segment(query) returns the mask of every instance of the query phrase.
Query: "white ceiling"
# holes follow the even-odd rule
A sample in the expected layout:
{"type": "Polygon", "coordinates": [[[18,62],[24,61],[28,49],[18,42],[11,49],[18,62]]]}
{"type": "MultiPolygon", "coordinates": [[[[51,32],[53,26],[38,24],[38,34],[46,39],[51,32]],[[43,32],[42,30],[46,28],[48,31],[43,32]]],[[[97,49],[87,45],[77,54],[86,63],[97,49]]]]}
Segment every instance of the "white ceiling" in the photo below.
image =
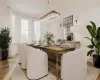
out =
{"type": "Polygon", "coordinates": [[[18,9],[17,10],[22,12],[25,13],[32,15],[36,17],[38,17],[44,14],[48,11],[48,0],[7,0],[7,2],[8,6],[9,6],[14,9],[18,9]]]}

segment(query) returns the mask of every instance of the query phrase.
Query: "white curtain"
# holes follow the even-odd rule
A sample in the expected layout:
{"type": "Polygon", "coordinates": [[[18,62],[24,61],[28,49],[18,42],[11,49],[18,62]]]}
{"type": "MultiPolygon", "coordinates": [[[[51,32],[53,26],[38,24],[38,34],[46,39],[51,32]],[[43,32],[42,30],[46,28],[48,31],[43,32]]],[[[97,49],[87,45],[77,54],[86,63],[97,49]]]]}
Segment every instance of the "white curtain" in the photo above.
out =
{"type": "Polygon", "coordinates": [[[17,13],[11,9],[9,9],[10,15],[10,26],[12,27],[10,27],[12,39],[12,43],[32,43],[34,40],[34,23],[35,19],[34,18],[23,15],[17,13]],[[26,41],[21,39],[24,38],[20,35],[22,35],[21,30],[22,24],[21,20],[27,20],[28,22],[28,36],[26,41]]]}
{"type": "Polygon", "coordinates": [[[12,37],[12,43],[16,43],[20,42],[20,29],[21,25],[20,21],[20,17],[15,13],[9,9],[10,15],[10,33],[12,34],[10,34],[12,37]]]}

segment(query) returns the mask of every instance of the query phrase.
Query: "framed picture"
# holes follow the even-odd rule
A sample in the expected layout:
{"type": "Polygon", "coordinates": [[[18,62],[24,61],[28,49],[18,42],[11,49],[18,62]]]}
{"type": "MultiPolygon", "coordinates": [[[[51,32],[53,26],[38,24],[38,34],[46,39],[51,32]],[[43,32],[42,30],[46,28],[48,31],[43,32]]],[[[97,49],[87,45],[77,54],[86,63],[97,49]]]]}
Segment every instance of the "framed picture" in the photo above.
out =
{"type": "Polygon", "coordinates": [[[63,26],[65,27],[69,27],[73,26],[73,15],[69,16],[63,19],[63,26]]]}
{"type": "Polygon", "coordinates": [[[64,36],[65,40],[70,33],[70,27],[73,26],[73,15],[69,16],[63,19],[64,32],[65,38],[64,36]]]}

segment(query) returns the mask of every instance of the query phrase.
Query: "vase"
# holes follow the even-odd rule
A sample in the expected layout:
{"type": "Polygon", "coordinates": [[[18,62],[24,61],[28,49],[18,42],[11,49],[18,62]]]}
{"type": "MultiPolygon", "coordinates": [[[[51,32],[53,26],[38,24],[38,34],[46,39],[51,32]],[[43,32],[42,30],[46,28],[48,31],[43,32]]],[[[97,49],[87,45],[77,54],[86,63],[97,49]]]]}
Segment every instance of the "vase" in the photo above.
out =
{"type": "Polygon", "coordinates": [[[50,40],[47,40],[47,44],[49,47],[50,43],[50,40]]]}
{"type": "Polygon", "coordinates": [[[2,54],[2,60],[7,60],[8,56],[8,51],[9,50],[6,49],[2,50],[1,54],[2,52],[1,56],[2,54]]]}
{"type": "Polygon", "coordinates": [[[100,68],[100,55],[96,56],[98,55],[93,55],[93,62],[95,67],[100,68]]]}

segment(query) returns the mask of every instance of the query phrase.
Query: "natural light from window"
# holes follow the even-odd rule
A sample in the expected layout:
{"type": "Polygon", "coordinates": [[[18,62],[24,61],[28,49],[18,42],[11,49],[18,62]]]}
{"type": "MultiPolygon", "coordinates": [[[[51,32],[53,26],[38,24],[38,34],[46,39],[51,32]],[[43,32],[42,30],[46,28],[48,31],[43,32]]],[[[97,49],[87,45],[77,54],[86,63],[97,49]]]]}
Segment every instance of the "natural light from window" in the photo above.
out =
{"type": "Polygon", "coordinates": [[[27,43],[28,41],[28,20],[22,19],[21,20],[21,42],[23,43],[27,43]]]}

